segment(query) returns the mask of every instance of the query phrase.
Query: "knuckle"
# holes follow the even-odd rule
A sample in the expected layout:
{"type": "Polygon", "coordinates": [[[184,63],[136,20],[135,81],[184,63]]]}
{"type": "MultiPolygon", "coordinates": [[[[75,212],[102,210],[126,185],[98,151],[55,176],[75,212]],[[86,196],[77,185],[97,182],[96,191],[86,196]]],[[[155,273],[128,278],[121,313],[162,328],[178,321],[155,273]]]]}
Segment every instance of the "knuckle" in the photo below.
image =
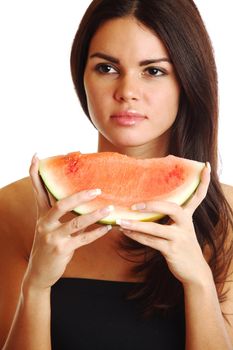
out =
{"type": "Polygon", "coordinates": [[[45,244],[48,245],[52,245],[53,239],[53,235],[50,233],[46,233],[46,235],[44,235],[42,239],[45,244]]]}
{"type": "Polygon", "coordinates": [[[45,229],[45,226],[43,221],[40,217],[37,222],[36,228],[36,232],[37,231],[39,235],[42,235],[45,229]]]}
{"type": "Polygon", "coordinates": [[[85,245],[85,244],[89,243],[88,235],[84,233],[80,235],[79,240],[81,245],[85,245]]]}
{"type": "Polygon", "coordinates": [[[48,234],[44,235],[42,239],[44,244],[45,245],[49,248],[49,252],[50,251],[56,255],[61,255],[64,251],[64,245],[62,241],[63,240],[56,239],[56,237],[51,233],[46,233],[48,234]]]}
{"type": "Polygon", "coordinates": [[[84,243],[87,241],[87,236],[88,235],[84,234],[80,236],[80,240],[83,244],[84,243]]]}
{"type": "Polygon", "coordinates": [[[58,241],[54,244],[53,250],[56,255],[62,255],[64,252],[64,244],[62,242],[58,241]]]}
{"type": "Polygon", "coordinates": [[[38,225],[37,228],[37,233],[40,235],[42,235],[44,230],[42,226],[43,225],[38,225]]]}
{"type": "Polygon", "coordinates": [[[74,218],[71,222],[71,229],[74,230],[80,230],[82,227],[80,220],[80,218],[74,218]]]}
{"type": "Polygon", "coordinates": [[[42,235],[41,241],[42,239],[43,244],[49,246],[50,244],[50,246],[54,244],[54,238],[52,234],[50,233],[46,233],[43,237],[42,235]]]}

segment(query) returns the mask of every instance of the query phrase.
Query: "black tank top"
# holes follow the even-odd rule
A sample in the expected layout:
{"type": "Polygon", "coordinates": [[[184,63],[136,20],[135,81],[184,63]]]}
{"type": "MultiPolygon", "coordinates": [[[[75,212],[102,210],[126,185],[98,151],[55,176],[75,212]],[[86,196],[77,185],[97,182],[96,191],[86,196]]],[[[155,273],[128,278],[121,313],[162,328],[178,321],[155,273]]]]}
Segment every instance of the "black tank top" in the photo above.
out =
{"type": "Polygon", "coordinates": [[[135,282],[121,282],[76,278],[62,278],[52,287],[51,300],[51,324],[52,346],[52,350],[146,350],[181,350],[185,349],[185,328],[184,315],[181,310],[174,310],[165,316],[157,315],[149,319],[143,319],[138,311],[138,301],[134,300],[126,300],[127,293],[134,284],[135,287],[135,282]]]}

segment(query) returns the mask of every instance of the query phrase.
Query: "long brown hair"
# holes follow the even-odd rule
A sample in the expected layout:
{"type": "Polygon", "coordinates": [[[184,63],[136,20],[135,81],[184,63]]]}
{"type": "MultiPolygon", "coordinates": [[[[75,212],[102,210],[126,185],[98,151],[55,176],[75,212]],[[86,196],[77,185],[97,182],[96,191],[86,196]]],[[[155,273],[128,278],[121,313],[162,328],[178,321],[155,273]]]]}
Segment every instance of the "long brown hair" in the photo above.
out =
{"type": "MultiPolygon", "coordinates": [[[[226,246],[229,229],[233,227],[232,212],[223,194],[217,173],[218,159],[218,95],[216,66],[211,42],[201,17],[197,8],[192,0],[94,0],[88,8],[80,24],[73,42],[71,54],[71,71],[74,85],[84,111],[90,120],[84,87],[83,78],[90,42],[97,29],[108,20],[131,15],[159,36],[166,48],[172,61],[181,86],[181,93],[178,114],[171,133],[169,153],[178,156],[204,162],[209,161],[212,169],[210,186],[206,198],[194,213],[193,219],[198,241],[203,251],[208,246],[209,256],[208,262],[211,268],[218,289],[220,302],[225,299],[220,286],[226,281],[228,268],[232,257],[232,244],[226,246]]],[[[140,286],[134,296],[142,299],[145,311],[163,310],[181,303],[183,299],[183,289],[181,284],[172,274],[169,270],[165,260],[160,253],[144,246],[145,263],[136,267],[135,271],[144,273],[146,283],[140,286]]],[[[131,249],[142,249],[142,245],[127,239],[123,247],[131,249]]]]}

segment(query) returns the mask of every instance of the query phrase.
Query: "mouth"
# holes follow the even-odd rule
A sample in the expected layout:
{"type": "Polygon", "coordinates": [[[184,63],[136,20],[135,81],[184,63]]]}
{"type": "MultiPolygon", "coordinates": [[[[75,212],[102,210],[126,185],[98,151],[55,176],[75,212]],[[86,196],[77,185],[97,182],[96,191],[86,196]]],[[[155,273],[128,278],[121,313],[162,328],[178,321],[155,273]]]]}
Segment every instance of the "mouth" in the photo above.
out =
{"type": "Polygon", "coordinates": [[[143,121],[143,120],[148,119],[147,116],[135,111],[122,111],[115,114],[111,115],[111,119],[116,123],[121,126],[133,126],[138,124],[143,121]]]}

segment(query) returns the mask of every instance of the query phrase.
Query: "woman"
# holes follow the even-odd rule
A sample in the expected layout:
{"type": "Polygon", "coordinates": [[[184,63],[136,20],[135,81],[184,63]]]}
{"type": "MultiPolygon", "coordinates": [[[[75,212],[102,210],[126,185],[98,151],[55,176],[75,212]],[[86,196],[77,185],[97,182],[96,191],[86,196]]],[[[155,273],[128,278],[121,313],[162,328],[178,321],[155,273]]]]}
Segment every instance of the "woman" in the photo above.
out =
{"type": "Polygon", "coordinates": [[[210,41],[197,9],[191,0],[117,0],[93,0],[82,20],[74,40],[71,55],[71,67],[73,80],[84,111],[99,133],[98,151],[116,151],[137,158],[162,157],[170,153],[182,157],[208,162],[202,174],[201,183],[191,200],[183,207],[165,202],[135,203],[134,209],[162,212],[170,219],[159,223],[119,221],[117,227],[99,226],[95,224],[114,208],[104,208],[91,214],[75,217],[70,212],[73,208],[98,196],[101,190],[83,191],[51,205],[38,177],[38,159],[34,155],[30,170],[31,180],[24,179],[1,190],[1,285],[0,298],[1,346],[5,349],[152,349],[233,349],[233,321],[232,317],[233,287],[231,280],[232,238],[232,211],[228,203],[232,203],[233,190],[230,186],[220,185],[217,174],[217,121],[218,115],[216,70],[210,41]]]}

